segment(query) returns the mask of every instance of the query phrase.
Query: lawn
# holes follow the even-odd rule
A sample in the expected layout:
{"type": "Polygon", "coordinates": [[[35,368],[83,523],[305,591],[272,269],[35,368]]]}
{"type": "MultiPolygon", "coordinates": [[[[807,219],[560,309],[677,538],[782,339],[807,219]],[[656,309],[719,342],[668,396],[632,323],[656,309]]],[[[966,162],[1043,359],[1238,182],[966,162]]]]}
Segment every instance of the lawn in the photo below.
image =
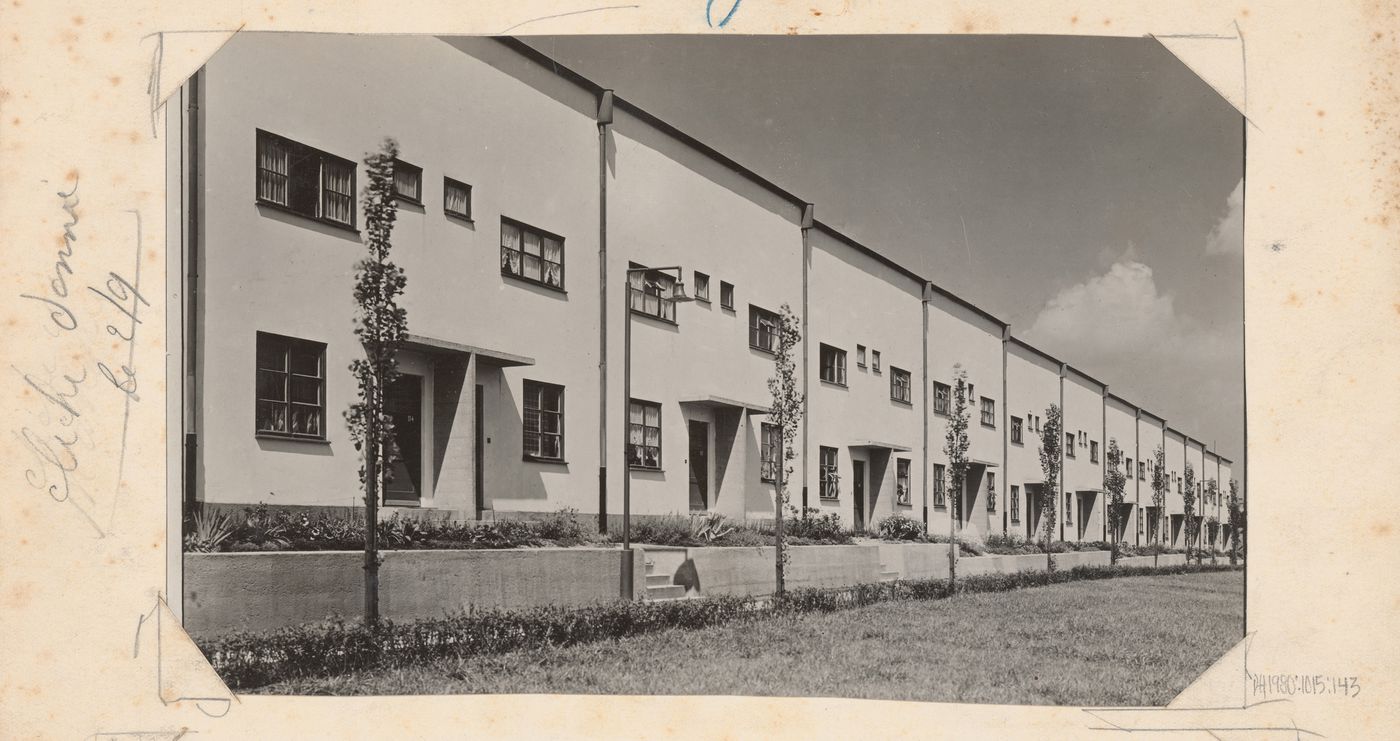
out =
{"type": "Polygon", "coordinates": [[[1110,705],[1163,705],[1241,638],[1243,574],[1229,572],[1084,581],[1010,592],[964,595],[947,600],[895,602],[829,613],[756,620],[699,630],[676,630],[606,642],[440,661],[419,666],[273,684],[254,691],[260,694],[329,694],[333,695],[566,693],[775,695],[1016,704],[1110,705]]]}

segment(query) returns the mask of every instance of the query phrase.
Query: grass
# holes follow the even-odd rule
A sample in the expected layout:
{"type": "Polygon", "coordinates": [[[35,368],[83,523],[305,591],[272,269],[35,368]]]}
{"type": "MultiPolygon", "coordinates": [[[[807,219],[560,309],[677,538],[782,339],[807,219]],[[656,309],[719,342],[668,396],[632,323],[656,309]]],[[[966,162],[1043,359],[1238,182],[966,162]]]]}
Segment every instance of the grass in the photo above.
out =
{"type": "Polygon", "coordinates": [[[952,599],[887,603],[830,613],[747,621],[702,630],[672,630],[620,640],[441,661],[411,667],[280,683],[254,690],[260,694],[337,695],[557,693],[812,696],[931,701],[1077,705],[1164,705],[1241,638],[1243,578],[1236,572],[1085,581],[1004,593],[962,595],[952,599]]]}

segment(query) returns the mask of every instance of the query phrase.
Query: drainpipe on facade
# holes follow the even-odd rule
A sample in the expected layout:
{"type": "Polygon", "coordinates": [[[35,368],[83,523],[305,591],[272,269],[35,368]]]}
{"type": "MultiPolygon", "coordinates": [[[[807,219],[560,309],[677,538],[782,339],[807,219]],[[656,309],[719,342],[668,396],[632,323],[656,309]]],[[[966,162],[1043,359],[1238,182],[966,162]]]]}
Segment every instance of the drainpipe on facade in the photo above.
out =
{"type": "Polygon", "coordinates": [[[926,283],[923,288],[921,301],[922,323],[922,332],[921,336],[922,348],[922,446],[923,450],[922,461],[922,516],[925,534],[929,531],[929,513],[928,502],[929,478],[929,364],[928,359],[929,303],[931,299],[931,284],[926,283]]]}
{"type": "Polygon", "coordinates": [[[1009,451],[1009,407],[1007,373],[1008,361],[1007,355],[1010,336],[1010,325],[1004,323],[1002,337],[1002,384],[1001,395],[1003,450],[1003,477],[1002,485],[1007,493],[1002,498],[1003,530],[1002,535],[1007,536],[1008,525],[1010,488],[1009,451]]]}
{"type": "MultiPolygon", "coordinates": [[[[1059,509],[1064,503],[1064,494],[1067,493],[1066,447],[1063,441],[1067,427],[1064,400],[1064,387],[1067,365],[1061,362],[1059,370],[1059,406],[1061,414],[1061,426],[1059,433],[1061,440],[1060,482],[1061,489],[1056,494],[1055,508],[1059,509]]],[[[1061,512],[1058,523],[1059,527],[1060,540],[1064,540],[1064,528],[1065,512],[1061,512]]]]}
{"type": "MultiPolygon", "coordinates": [[[[809,303],[809,268],[811,251],[810,242],[810,231],[814,226],[814,204],[806,203],[803,208],[800,224],[802,243],[802,318],[803,330],[809,341],[802,341],[802,383],[803,403],[802,426],[802,471],[801,484],[802,516],[806,516],[809,499],[809,471],[810,459],[809,454],[808,421],[810,409],[810,402],[808,381],[809,373],[809,361],[808,348],[810,344],[809,303]]],[[[779,467],[784,465],[780,459],[779,467]]]]}
{"type": "Polygon", "coordinates": [[[608,458],[607,417],[607,266],[607,140],[613,117],[613,90],[602,90],[599,100],[597,119],[599,142],[599,316],[599,423],[598,526],[600,534],[607,534],[607,462],[608,458]]]}
{"type": "MultiPolygon", "coordinates": [[[[1103,384],[1101,400],[1101,424],[1100,447],[1101,483],[1106,479],[1107,449],[1106,409],[1109,386],[1103,384]]],[[[1103,540],[1107,542],[1108,510],[1112,505],[1109,501],[1108,491],[1103,494],[1103,514],[1100,518],[1103,532],[1103,540]]],[[[1115,553],[1117,548],[1111,548],[1111,553],[1115,553]]],[[[1118,534],[1114,533],[1115,541],[1118,534]]]]}
{"type": "MultiPolygon", "coordinates": [[[[1145,520],[1141,507],[1141,493],[1138,479],[1134,477],[1135,496],[1134,500],[1135,508],[1135,520],[1133,524],[1135,529],[1135,544],[1140,548],[1142,532],[1137,522],[1145,520]]],[[[1135,458],[1139,466],[1143,465],[1140,456],[1140,431],[1141,409],[1135,409],[1134,438],[1135,443],[1134,448],[1135,458]]]]}

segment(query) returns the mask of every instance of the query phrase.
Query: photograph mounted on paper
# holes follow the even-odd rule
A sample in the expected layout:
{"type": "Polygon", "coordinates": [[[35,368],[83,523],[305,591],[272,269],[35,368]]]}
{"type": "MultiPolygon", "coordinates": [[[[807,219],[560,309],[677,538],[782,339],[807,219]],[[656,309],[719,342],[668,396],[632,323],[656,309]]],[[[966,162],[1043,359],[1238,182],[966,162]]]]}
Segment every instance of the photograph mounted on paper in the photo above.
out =
{"type": "Polygon", "coordinates": [[[235,35],[167,101],[171,277],[179,288],[182,376],[168,383],[182,429],[170,500],[183,516],[179,611],[185,630],[236,693],[344,695],[576,693],[811,696],[1044,705],[1166,705],[1244,634],[1245,488],[1243,305],[1244,117],[1155,39],[1037,36],[705,36],[433,37],[243,32],[235,35]]]}

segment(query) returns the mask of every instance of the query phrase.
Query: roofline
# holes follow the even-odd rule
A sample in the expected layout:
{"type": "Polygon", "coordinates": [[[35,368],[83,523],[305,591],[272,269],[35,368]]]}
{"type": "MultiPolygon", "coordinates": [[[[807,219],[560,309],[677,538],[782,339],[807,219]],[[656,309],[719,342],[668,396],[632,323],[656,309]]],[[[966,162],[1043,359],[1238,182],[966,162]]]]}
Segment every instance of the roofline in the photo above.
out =
{"type": "Polygon", "coordinates": [[[1136,411],[1141,411],[1141,409],[1130,401],[1111,392],[1106,391],[1105,394],[1106,398],[1116,401],[1136,411]]]}
{"type": "Polygon", "coordinates": [[[1071,371],[1083,378],[1101,387],[1106,389],[1108,385],[1072,365],[1066,364],[1067,370],[1071,371]]]}
{"type": "Polygon", "coordinates": [[[1158,421],[1165,425],[1167,421],[1166,419],[1142,407],[1137,407],[1143,416],[1146,416],[1158,421]]]}
{"type": "Polygon", "coordinates": [[[1018,345],[1027,350],[1028,350],[1044,359],[1048,360],[1058,366],[1062,366],[1066,365],[1063,361],[1036,347],[1030,344],[1024,340],[1014,335],[1010,335],[1009,341],[1018,345]]]}
{"type": "Polygon", "coordinates": [[[534,62],[550,70],[560,77],[596,95],[600,95],[606,88],[530,46],[520,39],[513,36],[490,36],[486,37],[496,41],[534,62]]]}
{"type": "Polygon", "coordinates": [[[991,314],[985,310],[930,281],[925,281],[925,285],[935,292],[951,300],[955,303],[963,307],[972,311],[979,316],[990,321],[999,326],[1005,331],[1010,325],[991,314]]]}
{"type": "Polygon", "coordinates": [[[1233,463],[1232,459],[1227,458],[1217,455],[1219,456],[1217,456],[1220,461],[1224,463],[1233,463]]]}
{"type": "Polygon", "coordinates": [[[879,252],[857,241],[853,238],[837,230],[833,227],[820,220],[814,220],[813,225],[817,230],[870,257],[888,267],[918,283],[921,288],[928,283],[927,279],[917,274],[879,252]]]}

